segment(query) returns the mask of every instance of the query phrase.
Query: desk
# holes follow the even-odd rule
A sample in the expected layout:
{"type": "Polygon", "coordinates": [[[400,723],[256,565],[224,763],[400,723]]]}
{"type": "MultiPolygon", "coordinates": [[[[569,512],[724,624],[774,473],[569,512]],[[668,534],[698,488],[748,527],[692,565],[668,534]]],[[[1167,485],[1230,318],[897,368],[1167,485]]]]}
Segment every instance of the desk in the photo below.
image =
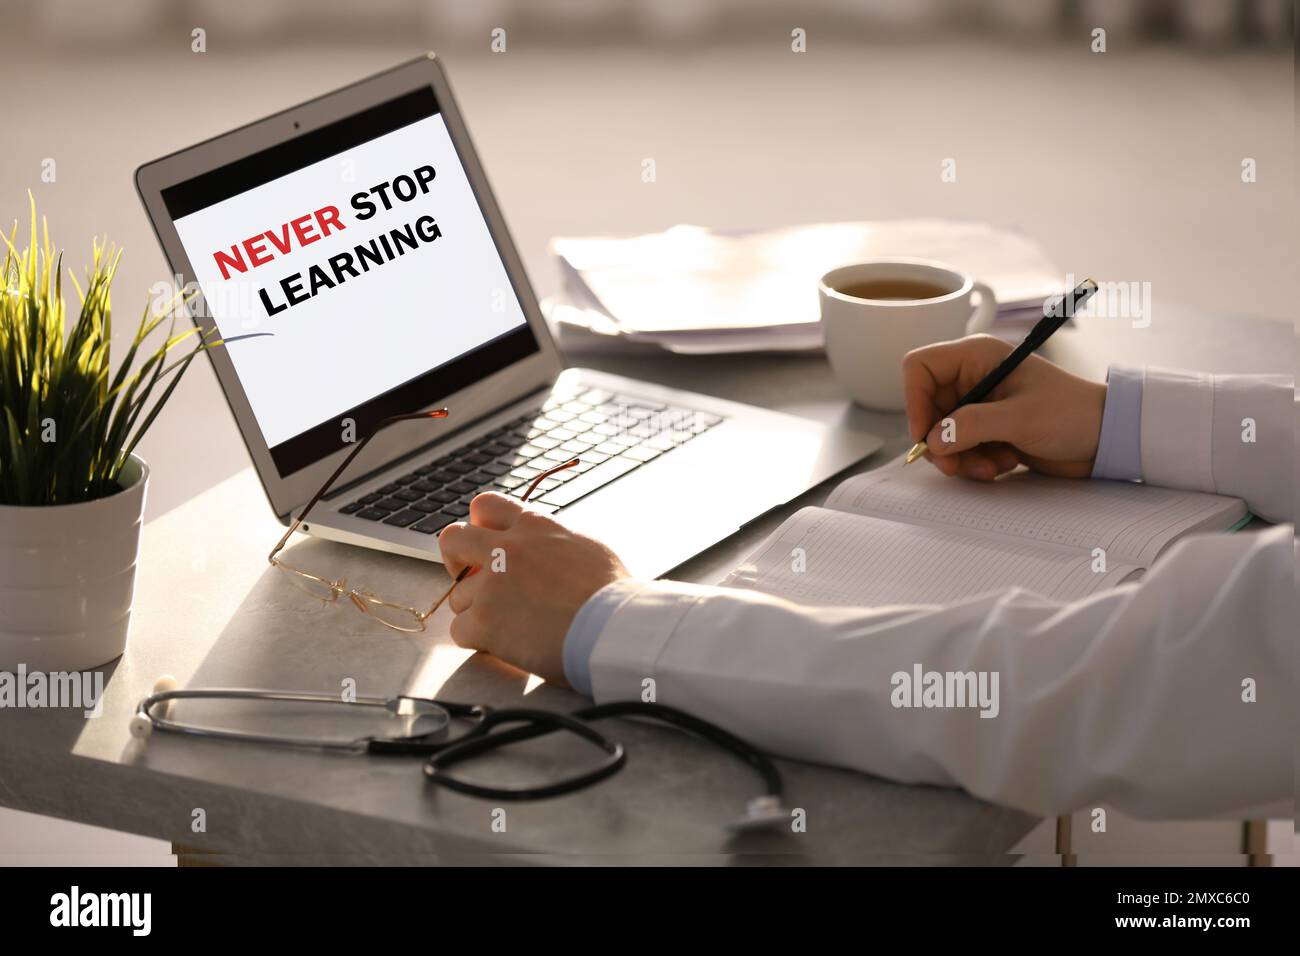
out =
{"type": "MultiPolygon", "coordinates": [[[[103,716],[85,720],[79,711],[0,710],[0,804],[214,850],[222,861],[299,863],[580,862],[887,864],[894,863],[1005,863],[1038,820],[946,789],[903,786],[845,771],[782,761],[790,806],[806,810],[807,832],[728,836],[721,827],[756,789],[750,772],[703,745],[668,731],[626,723],[617,729],[629,752],[628,767],[609,782],[565,798],[505,807],[505,829],[494,828],[494,804],[427,788],[417,759],[336,756],[156,735],[145,746],[128,736],[128,717],[159,675],[172,673],[184,685],[228,685],[340,690],[350,678],[359,694],[410,693],[509,705],[572,709],[581,698],[450,644],[445,609],[425,634],[408,637],[384,631],[347,608],[316,608],[265,565],[265,555],[280,533],[250,468],[145,526],[131,636],[125,656],[106,669],[103,716]]],[[[1227,371],[1291,371],[1292,326],[1244,318],[1228,320],[1166,306],[1149,329],[1137,330],[1111,320],[1087,320],[1050,342],[1052,358],[1083,374],[1102,376],[1107,358],[1227,371]]],[[[856,469],[875,467],[907,449],[901,417],[855,408],[842,397],[821,356],[750,356],[607,359],[586,364],[830,421],[839,419],[888,439],[883,449],[856,469]]],[[[300,540],[291,547],[295,565],[341,571],[353,582],[382,582],[385,594],[438,594],[448,580],[440,566],[315,540],[300,540]]],[[[751,525],[676,570],[675,579],[714,582],[795,508],[824,499],[833,481],[751,525]]],[[[555,740],[536,743],[530,772],[558,755],[555,740]]]]}

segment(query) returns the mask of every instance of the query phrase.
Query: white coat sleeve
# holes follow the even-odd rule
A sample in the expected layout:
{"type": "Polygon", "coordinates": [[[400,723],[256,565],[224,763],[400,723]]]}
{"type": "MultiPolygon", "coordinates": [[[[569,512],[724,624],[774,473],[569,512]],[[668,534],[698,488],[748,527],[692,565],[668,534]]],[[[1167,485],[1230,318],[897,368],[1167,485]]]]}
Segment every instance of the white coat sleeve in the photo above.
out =
{"type": "MultiPolygon", "coordinates": [[[[590,653],[595,700],[639,699],[647,680],[654,680],[656,699],[714,721],[773,753],[862,771],[905,782],[960,786],[979,797],[1046,815],[1106,804],[1138,817],[1202,817],[1291,799],[1296,638],[1295,549],[1289,524],[1257,533],[1200,536],[1178,543],[1142,581],[1066,604],[1015,588],[950,605],[867,609],[806,607],[751,591],[663,582],[622,581],[601,592],[616,605],[590,653]],[[997,674],[996,709],[901,707],[894,674],[915,672],[997,674]]],[[[1287,521],[1293,498],[1293,394],[1263,379],[1216,377],[1208,387],[1201,380],[1148,372],[1142,410],[1142,467],[1181,430],[1197,451],[1183,467],[1153,467],[1153,475],[1175,486],[1243,495],[1257,514],[1287,521]],[[1241,418],[1255,418],[1257,447],[1244,451],[1220,435],[1242,436],[1241,418]],[[1210,428],[1209,442],[1188,430],[1210,428]]]]}
{"type": "Polygon", "coordinates": [[[1256,515],[1274,523],[1293,521],[1296,487],[1293,477],[1296,420],[1296,396],[1292,380],[1283,376],[1211,374],[1146,369],[1143,382],[1140,431],[1142,479],[1145,483],[1180,489],[1202,491],[1242,498],[1256,515]]]}

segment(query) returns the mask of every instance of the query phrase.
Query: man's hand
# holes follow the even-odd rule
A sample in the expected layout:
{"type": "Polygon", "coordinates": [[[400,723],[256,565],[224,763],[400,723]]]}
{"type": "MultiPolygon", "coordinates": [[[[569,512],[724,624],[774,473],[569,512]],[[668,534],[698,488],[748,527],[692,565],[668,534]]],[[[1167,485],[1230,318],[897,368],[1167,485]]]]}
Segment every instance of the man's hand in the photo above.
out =
{"type": "Polygon", "coordinates": [[[562,657],[564,640],[576,612],[597,590],[629,574],[615,554],[601,543],[575,533],[503,495],[484,492],[470,503],[470,522],[450,525],[440,534],[439,543],[444,562],[453,578],[467,565],[474,569],[452,592],[449,603],[455,615],[449,633],[458,645],[488,652],[551,683],[567,686],[562,657]]]}
{"type": "Polygon", "coordinates": [[[926,440],[929,450],[926,456],[945,475],[990,480],[1022,463],[1042,473],[1067,477],[1087,477],[1091,472],[1097,451],[1107,386],[1075,376],[1037,355],[1031,355],[996,388],[986,400],[949,414],[961,396],[991,371],[1012,350],[1012,346],[992,336],[978,335],[911,350],[903,359],[905,404],[909,430],[914,441],[926,440]],[[944,442],[943,418],[952,417],[951,442],[944,442]]]}

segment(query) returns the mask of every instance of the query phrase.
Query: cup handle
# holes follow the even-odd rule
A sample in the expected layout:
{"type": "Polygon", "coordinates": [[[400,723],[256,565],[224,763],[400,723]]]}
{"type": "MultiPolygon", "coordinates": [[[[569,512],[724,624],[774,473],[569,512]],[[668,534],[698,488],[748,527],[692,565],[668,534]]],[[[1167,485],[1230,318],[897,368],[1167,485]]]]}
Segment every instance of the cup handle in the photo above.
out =
{"type": "Polygon", "coordinates": [[[997,312],[997,304],[995,295],[987,284],[975,281],[972,291],[979,294],[979,304],[967,324],[966,331],[967,335],[988,331],[993,325],[997,312]]]}

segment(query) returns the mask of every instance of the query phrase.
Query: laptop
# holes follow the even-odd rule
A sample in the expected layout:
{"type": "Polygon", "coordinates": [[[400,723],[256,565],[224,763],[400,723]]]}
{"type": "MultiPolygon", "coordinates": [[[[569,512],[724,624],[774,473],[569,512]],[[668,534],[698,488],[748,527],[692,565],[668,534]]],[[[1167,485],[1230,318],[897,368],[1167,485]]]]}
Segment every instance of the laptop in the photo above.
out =
{"type": "Polygon", "coordinates": [[[543,481],[525,504],[608,543],[636,575],[658,576],[876,450],[882,442],[872,435],[601,371],[568,367],[549,333],[439,62],[432,54],[139,167],[136,186],[178,283],[199,292],[188,305],[198,326],[225,343],[207,351],[272,508],[287,525],[361,439],[389,416],[446,407],[450,417],[398,423],[379,431],[302,529],[319,537],[438,561],[438,531],[467,517],[470,499],[487,489],[520,498],[538,474],[573,457],[580,463],[543,481]]]}

